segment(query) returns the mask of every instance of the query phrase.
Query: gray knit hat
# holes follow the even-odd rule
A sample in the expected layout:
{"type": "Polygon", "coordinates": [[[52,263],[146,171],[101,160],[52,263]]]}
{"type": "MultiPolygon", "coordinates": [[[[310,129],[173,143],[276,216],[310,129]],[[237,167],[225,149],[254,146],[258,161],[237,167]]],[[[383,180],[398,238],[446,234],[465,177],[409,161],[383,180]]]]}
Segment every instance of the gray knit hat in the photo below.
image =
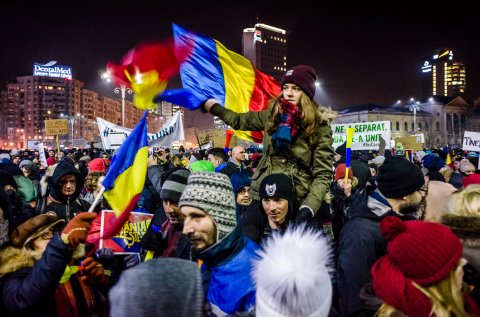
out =
{"type": "Polygon", "coordinates": [[[190,206],[198,208],[208,213],[214,221],[217,229],[217,242],[221,241],[223,238],[233,231],[236,225],[236,214],[234,194],[230,179],[226,175],[221,173],[201,172],[191,173],[188,179],[188,183],[182,194],[179,202],[179,206],[190,206]]]}
{"type": "Polygon", "coordinates": [[[21,168],[25,166],[26,167],[31,171],[33,168],[33,162],[30,160],[24,160],[20,162],[19,167],[21,168]]]}
{"type": "Polygon", "coordinates": [[[135,316],[149,317],[164,316],[195,317],[202,317],[203,307],[203,295],[201,275],[196,263],[187,260],[174,258],[157,258],[145,262],[130,269],[123,271],[118,281],[109,292],[110,310],[110,316],[122,317],[135,316]]]}
{"type": "Polygon", "coordinates": [[[177,203],[180,199],[181,195],[185,188],[187,184],[188,178],[191,173],[187,170],[178,170],[170,175],[164,183],[161,190],[160,196],[162,200],[166,200],[177,203]]]}

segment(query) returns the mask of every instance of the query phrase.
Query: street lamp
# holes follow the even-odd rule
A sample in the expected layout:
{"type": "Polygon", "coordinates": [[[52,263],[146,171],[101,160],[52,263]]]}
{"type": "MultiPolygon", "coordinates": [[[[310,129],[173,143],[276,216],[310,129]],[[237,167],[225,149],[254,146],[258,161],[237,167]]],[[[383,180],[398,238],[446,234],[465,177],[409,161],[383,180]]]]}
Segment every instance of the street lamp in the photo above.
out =
{"type": "Polygon", "coordinates": [[[420,102],[415,100],[414,98],[410,98],[409,110],[412,111],[413,111],[414,129],[413,134],[416,134],[417,130],[416,119],[416,112],[420,110],[420,102]]]}
{"type": "Polygon", "coordinates": [[[66,115],[62,113],[61,112],[60,117],[65,118],[69,121],[70,121],[71,125],[71,145],[73,149],[74,130],[74,117],[66,115]]]}
{"type": "MultiPolygon", "coordinates": [[[[122,114],[121,119],[123,128],[125,125],[125,99],[126,93],[131,94],[132,94],[132,90],[125,85],[120,83],[120,87],[115,87],[113,91],[117,94],[121,94],[121,98],[122,114]]],[[[111,77],[109,73],[108,72],[104,72],[101,77],[108,82],[111,82],[111,77]]]]}

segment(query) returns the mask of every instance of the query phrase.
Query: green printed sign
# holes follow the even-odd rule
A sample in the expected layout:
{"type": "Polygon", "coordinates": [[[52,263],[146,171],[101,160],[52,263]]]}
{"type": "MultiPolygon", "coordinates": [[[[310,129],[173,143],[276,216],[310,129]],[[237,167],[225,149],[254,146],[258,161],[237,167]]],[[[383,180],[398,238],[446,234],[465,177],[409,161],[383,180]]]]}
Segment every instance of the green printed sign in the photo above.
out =
{"type": "Polygon", "coordinates": [[[352,123],[344,124],[332,124],[333,140],[334,138],[333,148],[336,148],[345,142],[346,138],[346,128],[351,127],[356,129],[353,137],[352,150],[379,150],[381,137],[385,140],[386,144],[390,144],[391,134],[390,125],[390,121],[377,121],[373,122],[352,123]]]}

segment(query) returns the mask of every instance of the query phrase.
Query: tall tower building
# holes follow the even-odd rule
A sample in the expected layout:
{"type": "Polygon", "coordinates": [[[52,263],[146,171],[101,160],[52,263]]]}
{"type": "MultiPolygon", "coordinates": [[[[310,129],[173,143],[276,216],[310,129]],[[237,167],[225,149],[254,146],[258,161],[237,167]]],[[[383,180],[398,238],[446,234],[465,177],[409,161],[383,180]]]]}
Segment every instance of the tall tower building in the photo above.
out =
{"type": "Polygon", "coordinates": [[[449,97],[462,95],[465,93],[466,85],[466,68],[463,62],[453,59],[453,51],[447,48],[442,48],[435,51],[431,59],[430,58],[426,58],[422,66],[422,80],[423,78],[422,93],[423,97],[426,98],[433,96],[449,96],[449,97]]]}
{"type": "Polygon", "coordinates": [[[251,61],[255,68],[271,76],[280,81],[287,68],[287,44],[286,31],[282,29],[264,24],[257,24],[252,28],[247,28],[243,30],[242,48],[243,46],[242,52],[245,57],[251,61]]]}

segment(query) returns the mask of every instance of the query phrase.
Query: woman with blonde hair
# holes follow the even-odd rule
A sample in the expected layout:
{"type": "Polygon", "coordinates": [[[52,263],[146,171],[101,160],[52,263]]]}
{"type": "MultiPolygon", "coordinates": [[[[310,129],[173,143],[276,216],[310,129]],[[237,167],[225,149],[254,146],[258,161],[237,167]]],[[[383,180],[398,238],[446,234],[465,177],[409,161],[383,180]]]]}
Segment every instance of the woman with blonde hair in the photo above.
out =
{"type": "Polygon", "coordinates": [[[469,301],[469,297],[463,291],[463,271],[466,261],[462,256],[462,243],[448,227],[438,223],[418,221],[402,221],[396,217],[385,217],[380,226],[382,234],[388,242],[387,254],[380,258],[372,267],[373,287],[376,295],[384,301],[376,316],[444,317],[449,316],[465,317],[477,313],[477,307],[469,301]]]}
{"type": "Polygon", "coordinates": [[[471,286],[471,296],[478,306],[480,306],[480,185],[473,184],[452,194],[447,205],[448,212],[442,217],[441,222],[445,225],[449,227],[462,242],[463,246],[463,256],[468,262],[465,281],[471,286]]]}
{"type": "Polygon", "coordinates": [[[333,159],[334,151],[332,145],[333,141],[330,123],[336,116],[336,112],[321,106],[314,101],[316,77],[315,71],[311,66],[300,65],[292,68],[285,73],[281,85],[282,91],[280,95],[271,99],[269,103],[268,109],[258,112],[237,113],[221,106],[217,100],[209,99],[202,105],[204,110],[220,118],[233,128],[237,130],[254,131],[264,131],[263,145],[264,153],[252,178],[251,195],[254,202],[252,206],[259,207],[259,200],[260,184],[265,176],[275,173],[282,173],[286,175],[292,180],[296,197],[299,201],[300,208],[296,217],[297,222],[309,221],[319,209],[329,190],[333,168],[333,159]]]}

